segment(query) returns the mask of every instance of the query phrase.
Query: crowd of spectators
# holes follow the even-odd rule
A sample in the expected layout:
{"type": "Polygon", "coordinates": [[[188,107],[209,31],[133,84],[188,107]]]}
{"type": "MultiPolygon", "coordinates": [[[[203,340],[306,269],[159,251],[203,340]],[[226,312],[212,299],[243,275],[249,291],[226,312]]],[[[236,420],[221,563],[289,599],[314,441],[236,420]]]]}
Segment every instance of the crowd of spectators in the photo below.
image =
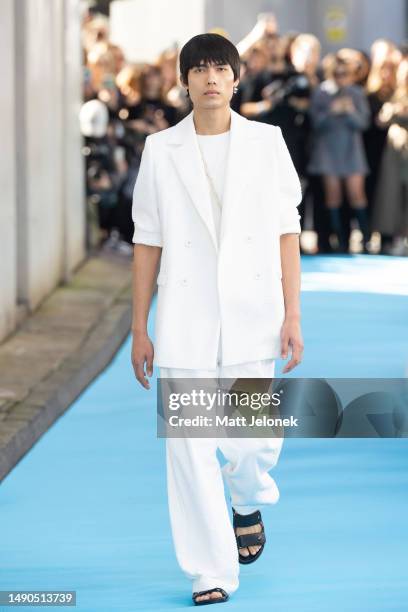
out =
{"type": "MultiPolygon", "coordinates": [[[[237,45],[241,58],[241,74],[237,93],[232,98],[231,107],[247,118],[280,126],[302,183],[303,199],[299,209],[302,219],[302,234],[313,232],[316,239],[308,243],[301,240],[302,251],[312,253],[349,252],[351,248],[350,236],[353,229],[360,230],[361,241],[355,250],[367,253],[378,252],[391,255],[408,255],[408,50],[384,39],[375,40],[369,53],[347,47],[322,57],[320,41],[311,34],[298,33],[280,34],[275,16],[269,15],[258,21],[253,30],[237,45]]],[[[178,80],[178,51],[176,47],[164,51],[153,64],[134,65],[127,62],[120,48],[109,42],[109,21],[101,15],[86,14],[83,25],[84,78],[83,83],[84,104],[80,114],[86,164],[88,210],[94,213],[98,222],[98,233],[93,242],[131,255],[133,227],[131,216],[132,193],[146,136],[175,124],[191,110],[190,102],[178,80]]]]}

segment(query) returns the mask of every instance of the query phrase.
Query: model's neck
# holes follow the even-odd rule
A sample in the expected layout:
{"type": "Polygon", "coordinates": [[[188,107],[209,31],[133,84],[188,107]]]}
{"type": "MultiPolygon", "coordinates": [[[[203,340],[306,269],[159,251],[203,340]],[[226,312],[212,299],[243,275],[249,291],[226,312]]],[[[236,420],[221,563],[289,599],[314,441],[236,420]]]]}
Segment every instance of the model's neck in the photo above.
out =
{"type": "Polygon", "coordinates": [[[196,133],[199,135],[213,135],[220,134],[229,130],[230,129],[231,115],[231,110],[229,106],[225,108],[213,109],[194,109],[193,113],[193,117],[196,133]]]}

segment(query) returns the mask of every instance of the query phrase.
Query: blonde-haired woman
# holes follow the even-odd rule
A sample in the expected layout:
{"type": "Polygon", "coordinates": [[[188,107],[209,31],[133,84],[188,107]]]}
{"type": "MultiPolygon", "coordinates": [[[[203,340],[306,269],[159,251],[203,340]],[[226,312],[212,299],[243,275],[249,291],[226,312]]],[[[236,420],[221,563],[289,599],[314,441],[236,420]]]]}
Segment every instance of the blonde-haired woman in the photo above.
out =
{"type": "Polygon", "coordinates": [[[395,92],[389,102],[384,104],[379,114],[379,119],[384,126],[388,126],[386,145],[382,159],[377,191],[375,196],[373,216],[373,229],[380,232],[382,236],[391,236],[395,243],[388,253],[398,255],[408,255],[406,240],[408,236],[408,58],[404,58],[399,64],[396,75],[397,84],[395,92]]]}

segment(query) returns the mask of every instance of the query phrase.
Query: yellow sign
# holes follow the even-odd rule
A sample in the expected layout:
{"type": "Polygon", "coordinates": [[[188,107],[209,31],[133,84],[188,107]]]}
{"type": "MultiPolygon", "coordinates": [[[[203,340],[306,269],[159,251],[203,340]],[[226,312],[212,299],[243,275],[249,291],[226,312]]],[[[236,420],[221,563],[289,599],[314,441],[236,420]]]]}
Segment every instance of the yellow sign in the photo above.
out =
{"type": "Polygon", "coordinates": [[[345,12],[342,7],[330,7],[326,12],[324,20],[324,28],[325,32],[326,40],[330,42],[339,42],[344,41],[346,37],[347,21],[347,17],[345,12]]]}

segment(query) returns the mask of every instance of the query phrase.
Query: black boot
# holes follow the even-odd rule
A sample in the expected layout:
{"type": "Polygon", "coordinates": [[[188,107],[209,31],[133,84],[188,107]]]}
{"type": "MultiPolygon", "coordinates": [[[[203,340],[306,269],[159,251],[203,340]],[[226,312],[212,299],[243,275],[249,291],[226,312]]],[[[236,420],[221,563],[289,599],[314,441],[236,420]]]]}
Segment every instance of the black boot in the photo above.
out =
{"type": "Polygon", "coordinates": [[[358,222],[360,230],[363,236],[363,253],[369,253],[367,246],[368,242],[369,242],[371,237],[371,233],[369,229],[369,225],[367,207],[361,208],[354,208],[354,215],[358,222]]]}
{"type": "Polygon", "coordinates": [[[348,253],[348,240],[347,240],[342,220],[340,208],[329,208],[330,223],[332,230],[336,235],[338,240],[339,248],[339,252],[344,253],[348,253]]]}
{"type": "Polygon", "coordinates": [[[380,254],[389,255],[390,255],[390,250],[392,246],[393,242],[393,236],[391,235],[385,234],[381,234],[381,247],[380,254]]]}

